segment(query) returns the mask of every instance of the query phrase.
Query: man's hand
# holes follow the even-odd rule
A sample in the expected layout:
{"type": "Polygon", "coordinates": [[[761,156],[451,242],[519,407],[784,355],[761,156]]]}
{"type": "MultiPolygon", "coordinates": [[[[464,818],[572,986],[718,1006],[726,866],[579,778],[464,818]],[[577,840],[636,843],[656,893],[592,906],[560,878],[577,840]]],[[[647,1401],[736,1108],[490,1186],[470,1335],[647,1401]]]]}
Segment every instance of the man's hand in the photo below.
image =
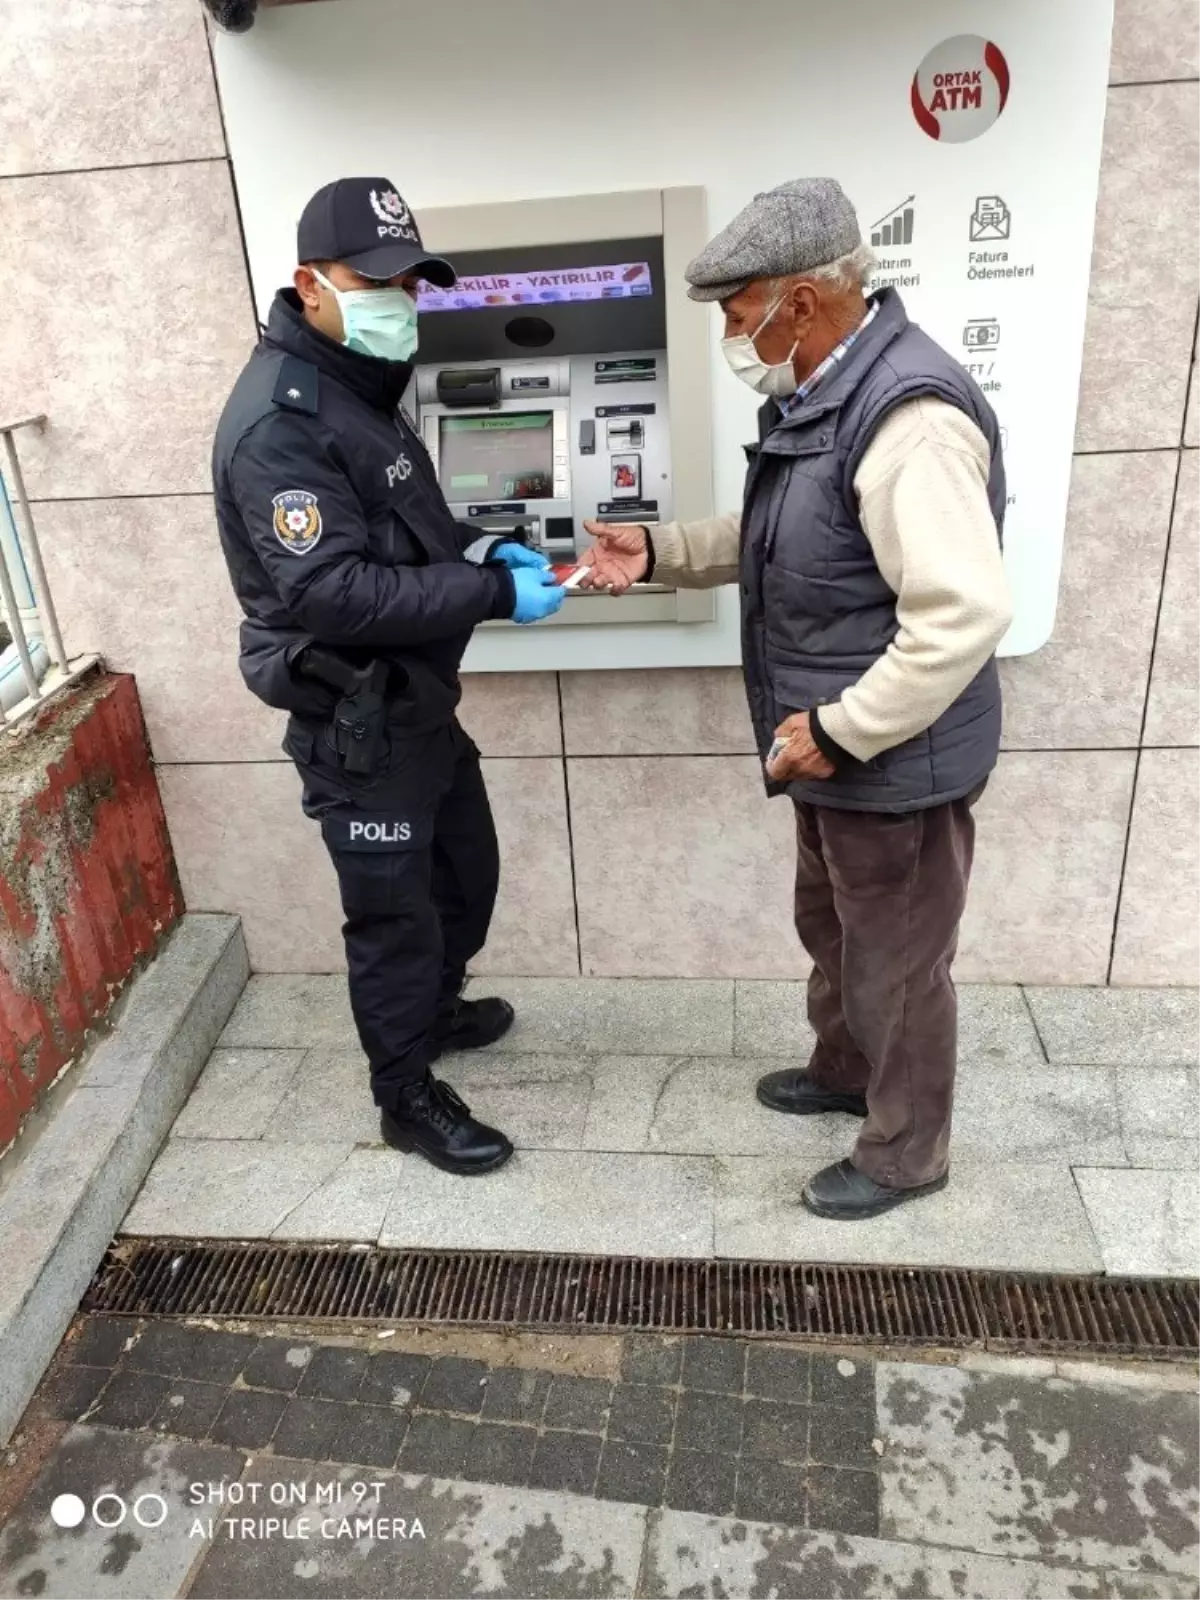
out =
{"type": "Polygon", "coordinates": [[[789,741],[785,747],[766,768],[767,776],[774,782],[787,782],[805,779],[826,779],[834,776],[835,768],[813,740],[808,711],[802,711],[788,717],[775,729],[775,738],[789,741]]]}
{"type": "Polygon", "coordinates": [[[649,566],[649,550],[644,527],[585,520],[583,525],[586,532],[596,540],[596,544],[582,555],[580,564],[587,568],[578,587],[606,590],[615,595],[623,594],[635,583],[644,578],[649,566]]]}

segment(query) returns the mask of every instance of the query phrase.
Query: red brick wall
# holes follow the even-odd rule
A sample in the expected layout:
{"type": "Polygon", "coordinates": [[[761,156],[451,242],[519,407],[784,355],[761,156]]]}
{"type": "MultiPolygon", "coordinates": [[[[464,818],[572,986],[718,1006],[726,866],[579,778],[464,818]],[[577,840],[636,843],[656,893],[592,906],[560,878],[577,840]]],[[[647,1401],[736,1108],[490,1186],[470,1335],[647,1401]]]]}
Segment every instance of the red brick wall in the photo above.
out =
{"type": "Polygon", "coordinates": [[[183,912],[182,899],[133,677],[99,675],[53,706],[38,727],[10,744],[0,734],[0,1152],[11,1142],[24,1118],[65,1065],[81,1053],[88,1032],[105,1017],[126,982],[183,912]]]}

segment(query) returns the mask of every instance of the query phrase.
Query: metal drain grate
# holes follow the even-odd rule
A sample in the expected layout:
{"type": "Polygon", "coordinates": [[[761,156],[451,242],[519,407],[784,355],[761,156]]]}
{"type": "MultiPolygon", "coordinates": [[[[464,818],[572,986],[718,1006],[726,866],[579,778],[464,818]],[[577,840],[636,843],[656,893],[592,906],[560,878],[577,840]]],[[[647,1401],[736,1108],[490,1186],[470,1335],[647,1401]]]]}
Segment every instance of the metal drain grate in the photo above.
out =
{"type": "Polygon", "coordinates": [[[381,1320],[549,1330],[711,1332],[895,1345],[981,1346],[995,1349],[1132,1354],[1157,1358],[1198,1354],[1198,1286],[1194,1280],[1128,1280],[921,1268],[384,1249],[376,1247],[124,1240],[112,1244],[83,1300],[85,1311],[125,1314],[348,1321],[381,1320]]]}

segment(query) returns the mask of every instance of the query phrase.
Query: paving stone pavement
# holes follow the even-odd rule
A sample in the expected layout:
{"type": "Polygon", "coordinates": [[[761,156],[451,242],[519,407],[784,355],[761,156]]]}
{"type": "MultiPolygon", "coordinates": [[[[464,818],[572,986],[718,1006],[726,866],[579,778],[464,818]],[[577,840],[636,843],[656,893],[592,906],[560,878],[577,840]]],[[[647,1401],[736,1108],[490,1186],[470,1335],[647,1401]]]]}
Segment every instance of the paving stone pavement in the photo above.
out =
{"type": "Polygon", "coordinates": [[[754,1082],[765,1070],[804,1062],[811,1046],[801,983],[520,979],[477,982],[471,993],[505,992],[517,1007],[517,1023],[498,1049],[446,1058],[440,1069],[479,1114],[510,1132],[519,1154],[505,1169],[471,1186],[383,1148],[341,977],[254,976],[125,1222],[128,1233],[206,1237],[344,1240],[407,1246],[808,1259],[1128,1274],[1195,1274],[1200,1218],[1197,990],[963,988],[951,1184],[918,1206],[851,1227],[819,1221],[802,1210],[799,1193],[811,1172],[850,1151],[859,1124],[851,1117],[789,1118],[768,1112],[754,1099],[754,1082]]]}
{"type": "Polygon", "coordinates": [[[77,1319],[0,1466],[0,1596],[416,1596],[981,1596],[1195,1596],[1199,1538],[1195,1371],[976,1357],[957,1363],[865,1359],[861,1352],[715,1337],[493,1335],[451,1330],[359,1329],[337,1340],[302,1327],[239,1328],[94,1316],[77,1319]]]}

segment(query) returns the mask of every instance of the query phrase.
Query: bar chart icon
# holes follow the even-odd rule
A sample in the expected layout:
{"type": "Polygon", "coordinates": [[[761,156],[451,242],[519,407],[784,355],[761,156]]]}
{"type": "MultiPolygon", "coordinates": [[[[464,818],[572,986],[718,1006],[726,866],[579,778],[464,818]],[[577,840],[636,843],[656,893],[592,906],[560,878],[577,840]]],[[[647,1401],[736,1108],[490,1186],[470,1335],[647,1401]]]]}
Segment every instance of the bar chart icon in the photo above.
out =
{"type": "Polygon", "coordinates": [[[913,195],[892,209],[871,226],[871,246],[884,248],[910,245],[913,238],[914,218],[913,195]]]}

